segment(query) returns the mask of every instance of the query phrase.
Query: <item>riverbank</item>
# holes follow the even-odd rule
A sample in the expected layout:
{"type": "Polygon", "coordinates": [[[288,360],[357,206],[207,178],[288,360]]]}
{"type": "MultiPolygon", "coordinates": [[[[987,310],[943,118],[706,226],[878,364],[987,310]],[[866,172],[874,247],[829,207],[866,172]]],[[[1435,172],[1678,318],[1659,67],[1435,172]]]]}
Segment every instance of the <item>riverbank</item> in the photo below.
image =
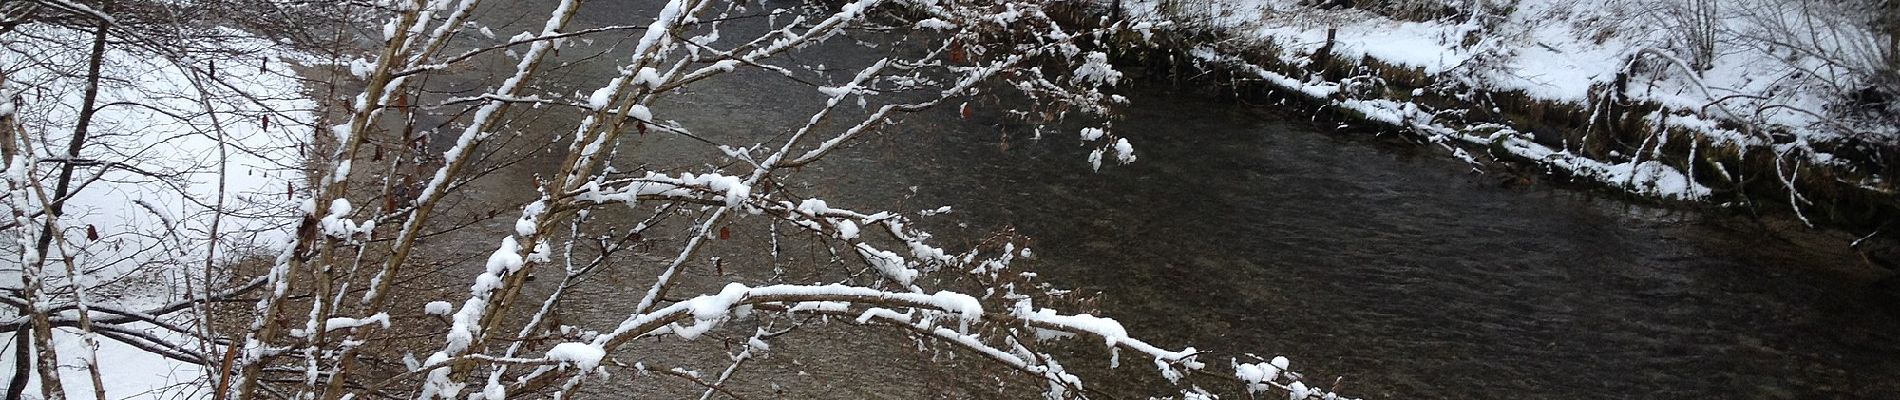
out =
{"type": "Polygon", "coordinates": [[[1200,78],[1233,84],[1237,93],[1293,102],[1342,120],[1411,134],[1473,164],[1499,162],[1530,166],[1556,181],[1584,183],[1660,202],[1754,213],[1789,211],[1802,221],[1870,233],[1900,215],[1892,159],[1900,155],[1900,129],[1888,122],[1894,115],[1876,104],[1853,104],[1819,86],[1821,78],[1788,76],[1787,70],[1826,60],[1734,46],[1697,63],[1676,55],[1672,30],[1638,27],[1659,18],[1623,3],[1522,1],[1458,9],[1408,11],[1308,7],[1289,0],[1209,1],[1098,1],[1080,15],[1123,19],[1131,28],[1124,38],[1141,49],[1120,54],[1133,69],[1201,70],[1200,78]]]}
{"type": "MultiPolygon", "coordinates": [[[[40,230],[20,228],[20,221],[61,228],[57,239],[6,250],[11,262],[0,264],[4,280],[20,286],[37,272],[41,307],[52,310],[46,335],[53,355],[42,353],[11,327],[0,333],[0,343],[14,344],[0,356],[0,370],[13,375],[16,396],[45,396],[36,368],[42,360],[28,355],[56,356],[60,387],[67,395],[172,398],[210,397],[201,382],[214,370],[190,358],[222,353],[221,344],[195,336],[199,314],[170,307],[212,292],[204,286],[226,283],[228,267],[269,258],[288,237],[291,208],[284,191],[304,175],[300,145],[308,141],[318,104],[308,94],[301,66],[314,61],[311,55],[252,31],[214,24],[178,26],[176,42],[146,48],[147,43],[121,44],[117,35],[95,47],[93,29],[34,22],[0,34],[8,49],[0,55],[0,112],[24,136],[11,145],[23,148],[14,166],[37,165],[15,173],[19,180],[9,201],[19,219],[3,231],[28,244],[40,230]],[[67,322],[91,306],[92,327],[67,322]],[[60,257],[30,263],[39,250],[60,257]],[[41,211],[60,209],[54,218],[41,218],[41,211]]],[[[20,302],[1,312],[14,321],[28,320],[20,302]]],[[[120,15],[134,21],[145,15],[129,12],[120,15]]],[[[9,288],[9,298],[21,296],[21,289],[9,288]]]]}

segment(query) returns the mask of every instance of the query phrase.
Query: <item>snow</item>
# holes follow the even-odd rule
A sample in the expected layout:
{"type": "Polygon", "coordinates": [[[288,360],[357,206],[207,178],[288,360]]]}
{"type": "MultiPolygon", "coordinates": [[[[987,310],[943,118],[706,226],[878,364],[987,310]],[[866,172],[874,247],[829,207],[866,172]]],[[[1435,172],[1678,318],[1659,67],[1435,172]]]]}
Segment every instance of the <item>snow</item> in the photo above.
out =
{"type": "Polygon", "coordinates": [[[344,160],[337,165],[331,177],[331,182],[336,183],[341,182],[347,179],[351,171],[352,163],[350,160],[344,160]]]}
{"type": "MultiPolygon", "coordinates": [[[[1461,149],[1449,145],[1449,140],[1487,146],[1493,145],[1512,154],[1576,176],[1593,179],[1634,193],[1669,199],[1696,200],[1705,198],[1712,193],[1712,189],[1688,179],[1685,172],[1655,161],[1638,161],[1611,163],[1592,159],[1532,142],[1527,134],[1500,125],[1482,124],[1456,129],[1438,124],[1434,115],[1412,103],[1381,99],[1364,100],[1345,99],[1329,101],[1337,106],[1357,112],[1369,120],[1411,129],[1415,133],[1425,136],[1450,150],[1456,157],[1474,163],[1473,157],[1461,149]]],[[[1221,56],[1208,52],[1199,52],[1204,59],[1219,60],[1221,56]]],[[[1311,88],[1311,85],[1300,84],[1299,88],[1311,88]]]]}
{"type": "Polygon", "coordinates": [[[855,87],[848,86],[842,87],[822,86],[817,88],[818,91],[826,96],[832,98],[841,98],[851,94],[855,87]]]}
{"type": "Polygon", "coordinates": [[[750,288],[745,285],[734,282],[727,285],[715,296],[703,296],[688,301],[687,307],[691,309],[695,319],[705,321],[715,320],[725,317],[733,306],[746,295],[750,288]]]}
{"type": "Polygon", "coordinates": [[[1072,330],[1091,333],[1103,339],[1106,346],[1113,347],[1128,337],[1126,330],[1121,324],[1113,319],[1084,314],[1074,315],[1063,315],[1051,309],[1044,308],[1031,312],[1018,312],[1016,315],[1030,321],[1059,326],[1072,330]]]}
{"type": "Polygon", "coordinates": [[[854,222],[846,220],[841,220],[836,223],[839,237],[846,239],[855,239],[859,237],[859,228],[854,222]]]}
{"type": "MultiPolygon", "coordinates": [[[[98,106],[89,142],[78,157],[123,163],[131,168],[79,168],[76,179],[88,183],[68,200],[59,226],[96,229],[99,240],[72,239],[68,248],[85,272],[81,282],[92,287],[111,286],[116,297],[103,299],[116,308],[141,309],[182,299],[181,277],[198,276],[207,260],[224,263],[276,253],[288,240],[299,202],[285,188],[304,182],[303,163],[296,146],[311,141],[314,102],[304,97],[301,81],[282,65],[306,58],[275,43],[232,30],[219,29],[225,41],[198,44],[208,53],[240,55],[219,62],[217,77],[224,85],[203,80],[202,73],[188,73],[187,66],[203,70],[208,62],[109,49],[102,70],[108,76],[99,92],[98,106]],[[206,114],[196,84],[203,84],[218,114],[206,114]],[[166,176],[161,179],[133,172],[132,168],[166,176]],[[214,215],[224,214],[213,226],[214,215]]],[[[14,115],[36,142],[34,158],[63,159],[82,96],[91,32],[77,32],[40,24],[27,24],[0,40],[0,69],[8,72],[0,112],[14,115]]],[[[198,398],[206,394],[192,384],[206,371],[100,336],[97,355],[109,397],[198,398]]],[[[62,330],[56,336],[66,393],[91,397],[92,389],[80,358],[90,355],[76,331],[62,330]]],[[[118,324],[170,340],[186,341],[147,324],[118,324]]],[[[36,176],[51,180],[53,163],[45,163],[36,176]]],[[[68,288],[55,286],[68,294],[44,305],[53,306],[71,299],[68,288]]],[[[11,357],[0,357],[0,369],[12,371],[11,357]]],[[[29,398],[39,396],[36,382],[25,391],[29,398]]],[[[9,344],[13,333],[0,334],[9,344]]]]}
{"type": "Polygon", "coordinates": [[[813,198],[809,198],[801,201],[796,209],[808,216],[817,216],[828,212],[830,208],[825,200],[813,198]]]}
{"type": "MultiPolygon", "coordinates": [[[[439,395],[451,398],[464,387],[466,383],[454,382],[449,378],[453,368],[437,368],[428,372],[423,389],[423,393],[419,398],[432,399],[439,395]]],[[[450,357],[446,353],[436,352],[426,359],[423,365],[441,365],[449,361],[450,357]]]]}
{"type": "Polygon", "coordinates": [[[1137,159],[1134,154],[1133,147],[1126,138],[1118,138],[1113,147],[1115,149],[1117,161],[1123,164],[1131,163],[1137,159]]]}
{"type": "Polygon", "coordinates": [[[1076,79],[1092,86],[1107,85],[1111,86],[1116,84],[1122,76],[1121,72],[1117,71],[1109,64],[1107,54],[1102,52],[1091,52],[1086,55],[1086,61],[1075,69],[1073,75],[1076,79]]]}
{"type": "Polygon", "coordinates": [[[488,292],[500,287],[502,283],[502,279],[499,275],[491,273],[484,273],[476,276],[474,283],[471,285],[470,290],[474,292],[488,292]]]}
{"type": "Polygon", "coordinates": [[[639,121],[648,122],[654,122],[651,110],[645,105],[640,104],[636,104],[629,107],[628,116],[639,121]]]}
{"type": "Polygon", "coordinates": [[[606,354],[604,349],[594,344],[574,342],[568,342],[555,345],[546,352],[547,359],[557,360],[585,371],[590,371],[598,367],[606,354]]]}
{"type": "Polygon", "coordinates": [[[487,260],[486,267],[487,273],[499,275],[504,272],[512,272],[524,266],[524,261],[519,252],[521,247],[513,236],[503,238],[500,245],[487,260]]]}
{"type": "Polygon", "coordinates": [[[367,79],[375,66],[368,60],[361,58],[357,58],[348,63],[348,66],[353,76],[359,79],[367,79]]]}
{"type": "Polygon", "coordinates": [[[1880,123],[1844,121],[1829,117],[1840,88],[1861,86],[1839,66],[1810,54],[1850,54],[1864,33],[1831,15],[1810,15],[1753,4],[1726,8],[1716,22],[1724,30],[1787,40],[1808,53],[1790,52],[1785,44],[1749,44],[1726,33],[1706,71],[1689,67],[1676,32],[1669,27],[1671,1],[1523,0],[1497,14],[1472,17],[1466,14],[1429,21],[1401,21],[1357,9],[1319,10],[1295,0],[1237,0],[1162,12],[1158,2],[1134,2],[1128,11],[1137,28],[1172,25],[1205,30],[1233,38],[1215,47],[1193,48],[1189,53],[1203,62],[1226,65],[1256,76],[1278,88],[1365,114],[1369,119],[1413,130],[1469,161],[1470,155],[1447,144],[1505,142],[1509,150],[1551,167],[1640,194],[1679,199],[1701,199],[1710,192],[1674,166],[1654,162],[1592,160],[1560,149],[1513,139],[1522,133],[1510,129],[1505,137],[1447,125],[1413,105],[1381,98],[1355,99],[1339,83],[1286,75],[1310,64],[1310,56],[1323,48],[1341,59],[1371,58],[1381,63],[1420,72],[1436,82],[1438,93],[1470,91],[1517,92],[1536,100],[1584,106],[1608,87],[1615,87],[1620,73],[1629,72],[1629,87],[1621,93],[1634,101],[1656,102],[1673,109],[1668,115],[1650,115],[1651,122],[1684,129],[1723,145],[1745,146],[1740,151],[1757,151],[1769,146],[1761,138],[1719,127],[1735,121],[1786,133],[1802,146],[1780,154],[1820,165],[1839,158],[1804,143],[1841,139],[1845,128],[1872,133],[1874,142],[1900,142],[1900,129],[1880,123]],[[1813,35],[1773,35],[1769,27],[1779,19],[1793,27],[1818,22],[1813,35]],[[1238,55],[1261,52],[1292,68],[1272,70],[1252,65],[1238,55]]]}
{"type": "Polygon", "coordinates": [[[369,317],[363,318],[339,317],[333,317],[326,320],[325,327],[328,330],[348,329],[371,325],[379,325],[381,328],[388,329],[390,322],[388,313],[378,313],[369,317]]]}
{"type": "Polygon", "coordinates": [[[608,107],[624,81],[624,78],[615,78],[608,84],[597,89],[590,94],[588,103],[590,108],[597,111],[606,109],[608,107]]]}
{"type": "Polygon", "coordinates": [[[1106,133],[1103,129],[1094,127],[1082,128],[1080,132],[1082,141],[1093,141],[1102,137],[1106,133]]]}
{"type": "Polygon", "coordinates": [[[983,314],[983,309],[980,302],[974,297],[960,293],[945,291],[940,291],[931,295],[928,302],[939,308],[956,314],[965,321],[980,319],[983,314]]]}
{"type": "Polygon", "coordinates": [[[1288,396],[1289,400],[1299,400],[1304,399],[1312,393],[1305,384],[1301,382],[1296,381],[1288,384],[1288,396]]]}
{"type": "MultiPolygon", "coordinates": [[[[219,77],[258,100],[215,100],[222,111],[223,140],[198,128],[211,125],[210,118],[194,110],[201,109],[188,76],[176,65],[160,58],[109,50],[106,71],[126,83],[101,87],[99,103],[142,103],[153,107],[100,107],[95,117],[95,129],[103,130],[80,157],[126,162],[142,170],[182,175],[166,182],[178,185],[176,191],[152,179],[120,170],[110,170],[67,202],[65,226],[96,226],[103,240],[77,248],[92,260],[123,260],[107,267],[105,276],[116,277],[117,272],[166,259],[205,258],[203,245],[181,250],[189,255],[166,255],[145,249],[169,244],[160,238],[176,234],[189,243],[205,243],[212,211],[206,205],[223,198],[230,213],[221,221],[220,252],[227,259],[267,252],[290,236],[276,229],[290,222],[284,217],[247,218],[238,215],[287,215],[284,187],[301,179],[301,159],[289,145],[308,141],[307,128],[298,125],[312,121],[313,102],[302,97],[300,81],[275,69],[259,72],[258,68],[221,68],[219,77]],[[257,115],[268,113],[273,121],[267,130],[257,115]],[[225,159],[219,160],[219,148],[227,149],[225,159]],[[123,154],[138,154],[140,158],[125,160],[123,154]],[[228,173],[216,175],[220,163],[228,173]],[[221,179],[227,190],[217,192],[221,179]],[[191,116],[182,121],[172,115],[191,116]],[[109,152],[104,145],[124,153],[109,152]]],[[[9,70],[9,86],[34,84],[40,89],[19,92],[25,96],[17,114],[23,124],[59,146],[39,149],[42,158],[64,158],[64,142],[75,116],[71,106],[80,103],[79,83],[60,72],[43,69],[47,64],[27,62],[13,52],[0,53],[0,69],[9,70]]],[[[8,47],[41,57],[40,61],[83,69],[85,53],[59,44],[14,35],[8,47]]],[[[234,40],[228,45],[254,55],[261,62],[281,65],[286,58],[299,57],[264,41],[233,32],[234,40]]],[[[89,34],[23,26],[47,37],[89,34]]],[[[221,97],[230,90],[215,89],[221,97]]]]}
{"type": "Polygon", "coordinates": [[[1266,390],[1271,386],[1264,383],[1277,380],[1284,368],[1266,363],[1255,363],[1251,364],[1235,364],[1235,375],[1239,380],[1246,384],[1249,391],[1255,393],[1266,390]]]}
{"type": "Polygon", "coordinates": [[[915,25],[915,27],[920,29],[945,30],[956,29],[957,25],[938,18],[929,18],[918,21],[915,25]]]}
{"type": "Polygon", "coordinates": [[[751,188],[744,180],[737,177],[713,173],[702,174],[682,173],[677,176],[670,176],[649,171],[645,175],[624,187],[616,188],[601,188],[597,183],[589,183],[583,186],[584,191],[577,196],[578,200],[593,202],[637,202],[639,196],[650,195],[688,196],[694,193],[691,189],[699,189],[719,193],[718,198],[731,208],[741,209],[750,198],[751,188]]]}
{"type": "Polygon", "coordinates": [[[424,312],[430,315],[447,315],[451,312],[452,304],[445,301],[431,301],[425,305],[424,312]]]}
{"type": "Polygon", "coordinates": [[[544,239],[536,242],[534,249],[524,259],[529,262],[542,263],[550,262],[552,253],[551,247],[548,241],[544,239]]]}
{"type": "Polygon", "coordinates": [[[1711,192],[1710,188],[1694,182],[1682,172],[1665,164],[1653,160],[1647,161],[1622,163],[1595,167],[1599,169],[1599,175],[1608,182],[1622,184],[1626,190],[1670,199],[1689,200],[1704,198],[1711,192]]]}
{"type": "Polygon", "coordinates": [[[933,247],[925,244],[920,240],[906,240],[905,242],[911,251],[913,257],[922,260],[936,262],[942,262],[950,260],[941,248],[933,247]]]}
{"type": "Polygon", "coordinates": [[[793,312],[810,311],[842,312],[849,309],[849,303],[834,301],[810,301],[808,302],[799,302],[789,309],[793,312]]]}
{"type": "Polygon", "coordinates": [[[837,284],[823,285],[775,285],[753,288],[737,283],[730,283],[717,294],[697,296],[648,313],[630,315],[614,332],[597,336],[592,343],[597,345],[610,342],[620,335],[655,333],[668,333],[691,340],[730,319],[730,313],[746,309],[751,298],[769,297],[816,300],[797,302],[791,305],[792,312],[811,311],[844,312],[855,301],[866,301],[876,305],[904,304],[910,307],[906,312],[883,307],[872,307],[860,313],[859,322],[880,318],[897,322],[914,323],[912,316],[921,313],[926,317],[921,323],[927,323],[938,316],[952,316],[966,328],[967,324],[982,318],[984,311],[980,301],[969,295],[945,291],[929,294],[906,292],[890,292],[872,288],[837,284]],[[658,332],[630,332],[633,328],[661,321],[669,315],[691,316],[692,326],[670,325],[658,332]]]}
{"type": "MultiPolygon", "coordinates": [[[[473,319],[486,309],[486,304],[483,299],[472,296],[464,302],[462,306],[451,318],[451,326],[445,337],[447,344],[446,349],[456,352],[464,351],[473,339],[475,327],[473,319]]],[[[490,274],[483,274],[478,278],[477,285],[481,284],[483,278],[490,279],[496,279],[490,274]]],[[[483,293],[486,291],[472,290],[478,293],[483,293]]]]}
{"type": "Polygon", "coordinates": [[[522,217],[518,218],[515,223],[515,233],[520,236],[525,238],[532,237],[538,230],[537,225],[541,216],[546,212],[546,202],[538,200],[524,207],[522,217]]]}
{"type": "MultiPolygon", "coordinates": [[[[117,341],[102,338],[98,342],[97,361],[108,398],[128,398],[197,399],[210,398],[203,388],[192,383],[202,379],[208,371],[202,366],[179,362],[117,341]]],[[[54,341],[62,368],[61,382],[69,397],[91,398],[93,387],[85,369],[86,345],[77,330],[61,328],[56,331],[54,341]]],[[[127,328],[172,339],[184,340],[167,331],[147,324],[131,324],[127,328]]],[[[39,374],[28,374],[29,379],[25,387],[28,398],[35,398],[39,392],[39,374]]],[[[0,357],[0,370],[13,371],[16,366],[12,356],[0,357]]],[[[0,343],[14,343],[14,332],[0,332],[0,343]]],[[[36,362],[37,358],[30,358],[28,362],[36,362]]]]}
{"type": "Polygon", "coordinates": [[[656,89],[665,82],[659,75],[656,69],[649,67],[643,67],[637,71],[634,84],[644,86],[652,89],[656,89]]]}
{"type": "Polygon", "coordinates": [[[363,230],[357,224],[346,217],[353,209],[347,199],[335,199],[332,203],[326,216],[320,220],[319,224],[326,235],[339,238],[347,238],[363,230]]]}
{"type": "Polygon", "coordinates": [[[480,400],[504,400],[506,397],[506,387],[498,382],[492,381],[485,385],[484,389],[480,394],[480,400]]]}
{"type": "Polygon", "coordinates": [[[915,269],[911,268],[905,263],[903,258],[892,252],[877,249],[865,243],[859,243],[855,248],[861,256],[879,272],[884,276],[902,285],[908,286],[921,273],[915,269]]]}
{"type": "Polygon", "coordinates": [[[523,218],[517,220],[515,224],[516,234],[523,236],[529,236],[536,232],[535,222],[529,219],[523,218]]]}

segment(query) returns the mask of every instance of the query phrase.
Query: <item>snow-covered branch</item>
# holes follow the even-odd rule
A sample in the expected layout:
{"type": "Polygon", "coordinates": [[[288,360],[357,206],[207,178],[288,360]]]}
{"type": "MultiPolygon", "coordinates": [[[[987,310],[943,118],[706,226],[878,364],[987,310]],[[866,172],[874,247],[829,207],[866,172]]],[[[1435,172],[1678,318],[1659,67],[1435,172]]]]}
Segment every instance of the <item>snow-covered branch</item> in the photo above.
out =
{"type": "MultiPolygon", "coordinates": [[[[1109,93],[1120,79],[1104,42],[1125,27],[1072,28],[1056,23],[1043,2],[1024,0],[855,0],[826,7],[715,0],[663,0],[636,24],[589,26],[577,0],[542,5],[456,0],[393,0],[322,5],[261,1],[289,15],[323,15],[349,25],[252,33],[175,18],[165,37],[239,37],[199,48],[132,41],[163,30],[131,26],[104,2],[77,1],[66,13],[99,12],[91,31],[26,19],[6,28],[0,94],[8,183],[7,276],[20,286],[0,295],[0,304],[13,308],[0,327],[28,335],[35,362],[13,368],[36,375],[47,398],[84,386],[101,399],[122,395],[103,354],[144,354],[193,374],[175,378],[196,397],[249,399],[567,397],[612,369],[681,364],[658,372],[691,382],[700,397],[743,396],[744,371],[771,357],[771,343],[816,320],[888,327],[944,351],[972,354],[1046,385],[1050,397],[1086,397],[1097,390],[1044,342],[1069,337],[1101,344],[1116,356],[1129,351],[1187,389],[1196,371],[1240,364],[1204,363],[1205,353],[1150,345],[1110,318],[1058,309],[1064,296],[1012,261],[1030,257],[1012,234],[999,234],[962,249],[925,231],[926,219],[868,204],[837,205],[790,183],[830,179],[807,169],[917,112],[952,106],[967,119],[981,106],[1041,127],[1074,122],[1098,169],[1103,158],[1134,162],[1132,138],[1112,133],[1106,117],[1127,101],[1109,93]],[[797,83],[799,99],[761,107],[802,107],[786,125],[732,128],[687,113],[704,88],[750,79],[797,83]],[[744,344],[709,367],[637,350],[642,338],[723,336],[735,332],[744,344]],[[823,256],[795,261],[817,281],[794,282],[777,271],[782,244],[823,256]],[[332,37],[316,55],[281,48],[280,33],[305,44],[332,37]],[[73,360],[85,360],[90,386],[60,381],[73,360]],[[578,46],[595,55],[564,58],[559,50],[578,46]],[[70,216],[59,207],[69,200],[88,217],[70,216]],[[496,37],[494,29],[523,29],[513,37],[496,37]],[[602,287],[626,297],[603,301],[602,287]],[[130,221],[106,226],[101,216],[130,221]]],[[[1263,374],[1257,366],[1223,383],[1245,390],[1270,388],[1307,396],[1293,375],[1263,374]]]]}

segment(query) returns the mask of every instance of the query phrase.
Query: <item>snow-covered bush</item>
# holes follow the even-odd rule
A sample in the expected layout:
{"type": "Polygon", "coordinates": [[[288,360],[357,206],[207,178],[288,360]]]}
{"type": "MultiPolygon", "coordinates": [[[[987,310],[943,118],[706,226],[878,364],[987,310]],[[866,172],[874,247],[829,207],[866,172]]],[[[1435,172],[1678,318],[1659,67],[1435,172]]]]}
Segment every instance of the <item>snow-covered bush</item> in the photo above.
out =
{"type": "Polygon", "coordinates": [[[1695,71],[1704,71],[1710,69],[1716,55],[1717,44],[1724,27],[1720,12],[1722,1],[1712,0],[1678,0],[1664,3],[1650,15],[1659,19],[1659,25],[1670,34],[1671,41],[1667,47],[1681,49],[1683,59],[1687,60],[1695,71]]]}
{"type": "Polygon", "coordinates": [[[1773,56],[1791,70],[1785,77],[1792,85],[1817,88],[1830,94],[1840,111],[1851,112],[1863,117],[1874,117],[1887,123],[1900,122],[1892,117],[1900,112],[1900,104],[1889,100],[1900,95],[1900,9],[1891,1],[1856,0],[1829,2],[1795,1],[1735,0],[1735,12],[1728,27],[1737,47],[1773,56]]]}
{"type": "MultiPolygon", "coordinates": [[[[1062,296],[1017,262],[1034,254],[1011,235],[997,235],[959,250],[942,247],[920,228],[915,214],[825,200],[788,181],[909,113],[936,107],[1013,107],[1005,113],[1038,124],[1080,120],[1091,163],[1136,161],[1135,145],[1104,122],[1123,99],[1105,92],[1121,78],[1100,50],[1121,25],[1070,32],[1045,14],[1041,0],[856,0],[815,7],[764,8],[750,1],[674,0],[659,2],[637,25],[582,27],[580,0],[562,0],[548,8],[475,0],[384,0],[368,3],[242,2],[268,14],[212,17],[218,2],[125,3],[58,0],[1,3],[0,124],[8,183],[5,274],[19,285],[0,295],[11,310],[13,394],[59,398],[86,390],[99,399],[147,395],[251,399],[568,397],[618,376],[675,378],[704,387],[704,396],[732,395],[734,375],[800,325],[889,326],[924,344],[1015,371],[1053,398],[1086,397],[1088,388],[1064,363],[1131,363],[1176,383],[1182,396],[1206,398],[1206,387],[1332,398],[1299,382],[1283,358],[1254,364],[1150,345],[1110,318],[1058,310],[1062,296]],[[815,106],[794,125],[716,128],[669,119],[696,89],[741,76],[806,83],[815,106]],[[693,339],[733,338],[709,366],[654,347],[663,338],[693,339]],[[532,9],[530,31],[497,36],[481,8],[532,9]],[[292,29],[300,18],[373,26],[311,26],[299,31],[237,31],[200,24],[255,17],[247,26],[292,29]],[[1045,346],[1058,338],[1109,349],[1107,360],[1074,360],[1045,346]],[[576,60],[611,64],[609,77],[563,88],[576,60]],[[515,163],[539,168],[518,177],[490,173],[515,163]],[[609,290],[614,301],[577,299],[581,290],[609,290]],[[114,11],[141,6],[137,26],[114,11]],[[825,255],[793,263],[788,248],[825,255]],[[468,243],[479,243],[472,260],[455,254],[468,243]],[[280,43],[332,45],[292,52],[280,43]],[[625,40],[620,45],[586,48],[588,41],[625,40]],[[562,48],[599,53],[563,59],[562,48]],[[799,275],[757,273],[779,267],[799,275]],[[174,371],[150,383],[153,370],[174,371]]],[[[797,105],[748,94],[763,107],[797,105]]]]}

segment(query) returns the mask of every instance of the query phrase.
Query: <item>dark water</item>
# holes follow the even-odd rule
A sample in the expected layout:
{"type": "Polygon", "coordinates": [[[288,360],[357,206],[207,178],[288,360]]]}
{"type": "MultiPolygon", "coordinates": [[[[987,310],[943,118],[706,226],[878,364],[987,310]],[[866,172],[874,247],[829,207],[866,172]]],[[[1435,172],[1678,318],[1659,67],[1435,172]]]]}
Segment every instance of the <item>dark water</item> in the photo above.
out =
{"type": "MultiPolygon", "coordinates": [[[[907,116],[903,125],[795,175],[809,194],[866,209],[916,210],[951,205],[954,213],[924,220],[926,226],[954,237],[1010,226],[1031,237],[1044,278],[1064,287],[1103,292],[1102,313],[1127,325],[1131,333],[1169,347],[1191,346],[1224,354],[1286,355],[1316,383],[1342,376],[1345,393],[1368,398],[1900,398],[1900,320],[1866,286],[1889,273],[1864,266],[1844,247],[1851,237],[1792,226],[1652,208],[1541,185],[1506,187],[1433,149],[1383,139],[1318,132],[1299,114],[1170,88],[1128,88],[1133,105],[1115,127],[1136,144],[1139,162],[1090,172],[1073,129],[1049,130],[1042,139],[994,117],[987,107],[970,121],[945,110],[907,116]]],[[[816,91],[755,73],[737,82],[708,84],[653,108],[661,119],[679,119],[707,137],[736,142],[772,137],[786,121],[800,121],[818,100],[816,91]]],[[[715,151],[663,137],[644,136],[622,146],[626,163],[693,159],[715,151]]],[[[604,25],[642,14],[628,2],[593,3],[584,21],[604,25]]],[[[612,67],[577,64],[552,73],[577,87],[596,87],[612,67]]],[[[1130,397],[1170,394],[1139,380],[1096,381],[1130,397]]],[[[829,397],[965,396],[945,392],[823,391],[829,397]]],[[[826,372],[823,367],[800,367],[821,376],[862,374],[859,365],[826,372]]],[[[525,19],[546,15],[536,8],[525,19]]]]}
{"type": "Polygon", "coordinates": [[[1002,152],[999,140],[978,135],[941,136],[937,154],[912,158],[940,171],[950,182],[921,189],[957,207],[974,224],[1007,222],[1037,239],[1044,272],[1061,285],[1105,292],[1104,312],[1159,342],[1229,352],[1285,354],[1319,383],[1344,374],[1346,392],[1370,398],[1641,398],[1674,397],[1755,398],[1900,398],[1900,324],[1865,287],[1885,272],[1868,268],[1844,249],[1849,237],[1684,212],[1668,212],[1551,188],[1504,188],[1435,150],[1317,132],[1297,115],[1163,90],[1134,90],[1135,106],[1117,128],[1135,139],[1139,162],[1090,174],[1071,135],[1017,142],[1002,152]]]}

